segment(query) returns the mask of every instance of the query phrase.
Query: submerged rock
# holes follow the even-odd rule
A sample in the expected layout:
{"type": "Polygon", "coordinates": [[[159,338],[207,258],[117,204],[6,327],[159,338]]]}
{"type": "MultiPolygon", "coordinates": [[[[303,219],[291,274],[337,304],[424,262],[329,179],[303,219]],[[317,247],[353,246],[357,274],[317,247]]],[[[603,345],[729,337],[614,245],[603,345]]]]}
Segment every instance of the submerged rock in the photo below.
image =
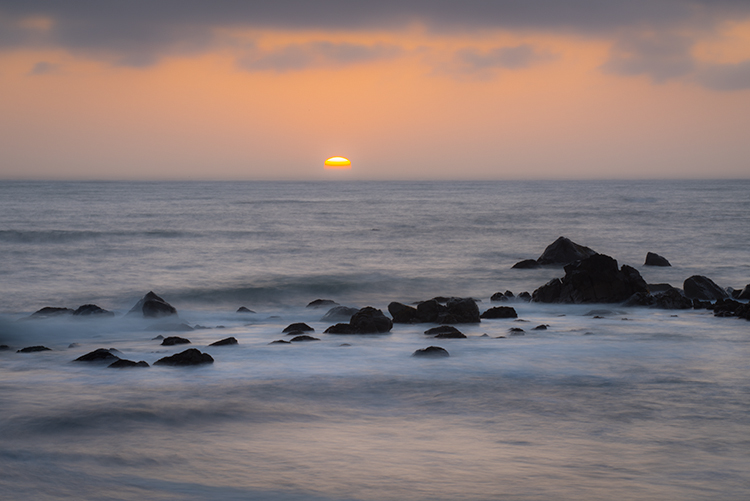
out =
{"type": "Polygon", "coordinates": [[[146,368],[150,367],[148,363],[144,361],[135,362],[130,360],[122,359],[118,359],[118,360],[109,365],[108,364],[108,368],[146,368]]]}
{"type": "Polygon", "coordinates": [[[518,295],[518,298],[521,300],[529,302],[532,300],[532,297],[530,293],[525,291],[518,295]]]}
{"type": "Polygon", "coordinates": [[[351,307],[343,306],[334,306],[322,317],[320,321],[325,322],[330,322],[334,321],[343,320],[349,321],[353,315],[360,309],[351,307]]]}
{"type": "Polygon", "coordinates": [[[436,358],[449,357],[448,351],[441,347],[435,346],[430,346],[423,349],[419,349],[415,351],[411,356],[415,357],[436,358]]]}
{"type": "Polygon", "coordinates": [[[10,350],[10,347],[7,345],[3,344],[1,345],[0,346],[0,351],[6,351],[10,350]]]}
{"type": "Polygon", "coordinates": [[[290,342],[297,342],[316,341],[320,341],[320,339],[312,336],[306,335],[298,335],[290,340],[290,342]]]}
{"type": "Polygon", "coordinates": [[[425,335],[429,335],[452,334],[459,334],[463,335],[458,329],[452,326],[448,325],[442,325],[437,327],[431,328],[423,332],[425,335]]]}
{"type": "Polygon", "coordinates": [[[181,366],[200,365],[213,363],[214,359],[209,354],[201,352],[195,348],[191,348],[177,354],[159,359],[153,365],[181,366]]]}
{"type": "Polygon", "coordinates": [[[272,341],[271,343],[268,344],[292,344],[290,343],[292,342],[281,339],[279,340],[272,341]]]}
{"type": "Polygon", "coordinates": [[[94,304],[85,304],[76,309],[72,314],[75,316],[102,316],[113,317],[114,313],[110,311],[103,309],[98,306],[94,304]]]}
{"type": "Polygon", "coordinates": [[[550,325],[544,324],[540,324],[533,328],[532,330],[547,330],[549,326],[550,325]]]}
{"type": "Polygon", "coordinates": [[[100,348],[81,356],[74,360],[76,362],[97,362],[113,361],[121,359],[117,355],[113,354],[110,349],[100,348]]]}
{"type": "Polygon", "coordinates": [[[26,347],[18,350],[17,349],[17,353],[29,353],[45,351],[51,351],[51,349],[45,346],[39,345],[35,346],[26,347]]]}
{"type": "Polygon", "coordinates": [[[355,334],[355,333],[352,327],[349,323],[338,323],[327,328],[323,333],[332,334],[355,334]]]}
{"type": "Polygon", "coordinates": [[[317,299],[307,304],[306,308],[317,308],[328,307],[328,308],[339,305],[338,303],[332,300],[326,299],[317,299]]]}
{"type": "Polygon", "coordinates": [[[237,313],[253,314],[256,313],[255,311],[251,310],[244,306],[240,306],[236,312],[237,313]]]}
{"type": "Polygon", "coordinates": [[[210,344],[208,345],[211,346],[222,346],[237,345],[238,343],[237,339],[233,337],[230,337],[223,339],[210,344]]]}
{"type": "Polygon", "coordinates": [[[685,295],[689,298],[694,299],[711,301],[729,298],[729,294],[706,276],[694,275],[685,280],[683,284],[683,288],[685,295]]]}
{"type": "Polygon", "coordinates": [[[435,298],[425,301],[420,302],[417,306],[417,322],[424,323],[454,324],[463,323],[480,323],[479,311],[476,302],[473,298],[453,298],[435,298]]]}
{"type": "Polygon", "coordinates": [[[299,332],[314,332],[314,328],[311,327],[305,323],[301,322],[297,323],[290,324],[290,325],[283,329],[282,333],[299,332]]]}
{"type": "Polygon", "coordinates": [[[513,307],[500,306],[490,308],[480,315],[480,318],[486,319],[518,318],[517,312],[513,307]]]}
{"type": "Polygon", "coordinates": [[[657,254],[651,252],[647,252],[646,258],[644,264],[646,266],[654,266],[667,267],[671,267],[671,265],[667,259],[657,254]]]}
{"type": "Polygon", "coordinates": [[[538,268],[541,266],[536,260],[532,259],[525,259],[514,264],[511,268],[514,269],[533,269],[538,268]]]}
{"type": "Polygon", "coordinates": [[[67,315],[72,315],[74,310],[68,308],[58,307],[45,307],[39,310],[38,310],[29,316],[28,319],[42,319],[62,316],[67,315]]]}
{"type": "Polygon", "coordinates": [[[189,344],[191,343],[188,339],[177,336],[171,336],[164,338],[161,344],[163,346],[172,346],[182,344],[189,344]]]}
{"type": "Polygon", "coordinates": [[[617,260],[602,254],[596,254],[592,256],[565,266],[565,276],[562,280],[554,279],[533,292],[533,300],[537,302],[553,303],[611,303],[625,301],[638,292],[648,292],[646,283],[636,269],[624,264],[619,270],[617,260]]]}
{"type": "Polygon", "coordinates": [[[177,310],[171,305],[152,291],[149,291],[144,297],[140,299],[128,313],[128,315],[140,315],[146,318],[159,318],[178,314],[177,310]]]}

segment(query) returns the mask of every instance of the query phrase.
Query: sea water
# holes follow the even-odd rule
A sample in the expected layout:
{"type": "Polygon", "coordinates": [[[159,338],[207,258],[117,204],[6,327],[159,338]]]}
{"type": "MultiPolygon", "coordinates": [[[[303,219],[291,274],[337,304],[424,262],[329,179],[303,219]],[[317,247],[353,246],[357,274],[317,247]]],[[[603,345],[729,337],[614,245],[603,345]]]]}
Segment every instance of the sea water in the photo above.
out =
{"type": "Polygon", "coordinates": [[[534,257],[561,235],[637,268],[647,282],[678,285],[693,274],[707,275],[723,287],[741,288],[750,282],[747,223],[750,219],[750,181],[517,181],[513,182],[156,182],[2,182],[0,188],[0,343],[10,346],[0,357],[0,499],[266,499],[271,500],[744,499],[750,492],[750,321],[715,317],[707,310],[674,311],[606,305],[550,305],[511,301],[520,317],[458,326],[469,338],[436,340],[422,334],[430,325],[395,325],[390,334],[359,336],[324,335],[326,309],[305,308],[310,301],[323,297],[351,307],[373,306],[387,312],[389,301],[408,303],[437,296],[475,297],[482,312],[492,306],[488,297],[497,291],[529,292],[563,273],[560,268],[512,270],[514,262],[534,257]],[[161,346],[155,336],[168,334],[163,323],[123,315],[150,289],[177,307],[180,323],[210,328],[177,333],[216,359],[209,367],[118,370],[70,361],[97,348],[117,348],[125,359],[153,361],[186,348],[161,346]],[[73,308],[91,302],[116,313],[110,318],[23,320],[44,305],[73,308]],[[268,343],[286,338],[281,329],[298,320],[309,324],[320,341],[287,345],[268,343]],[[443,346],[451,357],[434,360],[412,358],[413,351],[431,345],[443,346]],[[665,256],[673,265],[667,269],[642,266],[647,251],[665,256]],[[206,346],[230,335],[240,340],[235,347],[206,346]],[[42,344],[51,351],[16,354],[18,348],[42,344]],[[523,327],[524,335],[510,336],[510,327],[523,327]],[[235,313],[243,305],[256,313],[235,313]]]}

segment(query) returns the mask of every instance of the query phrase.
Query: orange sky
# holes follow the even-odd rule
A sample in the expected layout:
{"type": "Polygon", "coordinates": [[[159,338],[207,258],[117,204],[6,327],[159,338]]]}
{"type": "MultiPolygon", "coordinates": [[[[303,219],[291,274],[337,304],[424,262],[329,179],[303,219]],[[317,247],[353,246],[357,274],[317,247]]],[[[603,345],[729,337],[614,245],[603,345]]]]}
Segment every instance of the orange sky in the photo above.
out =
{"type": "MultiPolygon", "coordinates": [[[[5,46],[0,53],[0,178],[67,179],[328,179],[322,161],[337,154],[352,159],[352,173],[339,173],[355,179],[438,179],[750,177],[750,77],[719,80],[717,75],[750,61],[750,19],[722,23],[712,31],[692,33],[689,54],[693,70],[664,76],[675,55],[643,63],[633,71],[626,36],[501,29],[436,32],[415,24],[394,29],[321,30],[220,27],[214,29],[215,42],[198,50],[175,50],[143,65],[119,64],[116,51],[84,50],[61,46],[5,46]]],[[[48,30],[51,22],[39,17],[22,21],[36,30],[48,30]]],[[[655,36],[646,32],[638,34],[633,43],[649,44],[655,36]]]]}

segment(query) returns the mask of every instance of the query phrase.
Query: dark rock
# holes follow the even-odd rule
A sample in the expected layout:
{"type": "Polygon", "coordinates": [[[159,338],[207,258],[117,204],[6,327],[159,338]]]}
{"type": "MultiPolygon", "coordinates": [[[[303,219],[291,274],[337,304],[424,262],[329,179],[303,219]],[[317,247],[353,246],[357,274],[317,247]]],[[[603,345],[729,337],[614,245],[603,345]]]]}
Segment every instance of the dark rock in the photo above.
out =
{"type": "Polygon", "coordinates": [[[147,330],[160,330],[166,332],[189,332],[195,329],[189,325],[185,323],[158,323],[160,324],[150,326],[147,330]]]}
{"type": "Polygon", "coordinates": [[[710,301],[702,301],[698,299],[692,299],[693,308],[696,309],[710,309],[712,305],[710,301]]]}
{"type": "Polygon", "coordinates": [[[438,323],[438,316],[446,309],[437,300],[433,299],[421,302],[417,306],[417,318],[420,323],[438,323]]]}
{"type": "Polygon", "coordinates": [[[291,331],[286,333],[287,336],[293,336],[305,334],[304,333],[303,331],[295,330],[296,331],[291,331]]]}
{"type": "Polygon", "coordinates": [[[498,292],[494,294],[493,294],[490,299],[491,302],[501,302],[508,301],[509,297],[504,294],[505,293],[498,292]]]}
{"type": "Polygon", "coordinates": [[[164,336],[160,334],[151,339],[153,340],[163,340],[164,338],[164,336]]]}
{"type": "Polygon", "coordinates": [[[128,313],[128,315],[132,314],[141,315],[146,318],[158,318],[177,314],[177,310],[171,305],[152,291],[149,291],[128,313]]]}
{"type": "Polygon", "coordinates": [[[240,306],[242,307],[238,308],[237,313],[253,314],[256,313],[255,311],[251,310],[244,306],[240,306]]]}
{"type": "Polygon", "coordinates": [[[657,254],[651,252],[647,252],[647,254],[644,265],[649,266],[671,267],[671,265],[667,259],[657,254]]]}
{"type": "Polygon", "coordinates": [[[230,337],[223,339],[210,344],[208,345],[211,346],[220,346],[237,345],[238,343],[237,339],[233,337],[230,337]]]}
{"type": "Polygon", "coordinates": [[[68,346],[69,350],[71,348],[76,348],[80,346],[79,343],[70,343],[68,346]]]}
{"type": "Polygon", "coordinates": [[[282,332],[285,333],[296,331],[303,332],[314,332],[314,328],[311,327],[305,323],[300,322],[291,324],[285,328],[284,328],[282,332]]]}
{"type": "Polygon", "coordinates": [[[512,269],[531,269],[538,268],[541,266],[536,260],[530,259],[526,259],[515,263],[512,267],[512,269]]]}
{"type": "Polygon", "coordinates": [[[102,362],[107,361],[109,362],[121,359],[117,355],[113,354],[109,349],[100,348],[81,356],[74,360],[76,362],[102,362]]]}
{"type": "Polygon", "coordinates": [[[561,236],[546,248],[542,254],[537,260],[537,263],[541,265],[563,265],[588,258],[595,255],[597,253],[589,248],[576,243],[565,237],[561,236]]]}
{"type": "Polygon", "coordinates": [[[743,303],[737,301],[732,299],[724,299],[716,301],[713,305],[711,305],[710,309],[713,310],[716,316],[735,316],[734,313],[743,303]],[[719,315],[723,313],[729,315],[719,315]]]}
{"type": "Polygon", "coordinates": [[[518,318],[517,312],[513,307],[500,306],[498,307],[493,307],[487,310],[481,314],[480,318],[485,319],[518,318]]]}
{"type": "Polygon", "coordinates": [[[693,308],[693,301],[685,296],[676,288],[671,288],[671,289],[654,295],[654,306],[664,309],[689,309],[693,308]]]}
{"type": "Polygon", "coordinates": [[[665,283],[659,283],[655,284],[647,284],[648,292],[654,294],[667,291],[674,288],[671,284],[665,283]]]}
{"type": "Polygon", "coordinates": [[[646,283],[636,269],[624,264],[618,271],[617,260],[602,254],[596,254],[592,256],[565,266],[565,277],[561,280],[553,280],[535,291],[533,295],[534,301],[541,302],[576,303],[609,303],[625,301],[638,292],[648,292],[646,283]]]}
{"type": "Polygon", "coordinates": [[[108,368],[139,368],[141,367],[146,368],[150,367],[148,363],[144,361],[135,362],[130,360],[122,359],[118,359],[118,360],[109,365],[108,368]]]}
{"type": "Polygon", "coordinates": [[[448,351],[443,348],[435,346],[431,346],[423,349],[419,349],[414,352],[412,356],[417,357],[439,358],[444,357],[449,357],[448,351]]]}
{"type": "Polygon", "coordinates": [[[471,298],[451,298],[446,302],[447,314],[444,318],[438,317],[438,322],[447,324],[454,323],[480,323],[480,316],[478,307],[475,300],[471,298]]]}
{"type": "Polygon", "coordinates": [[[511,336],[524,335],[525,335],[525,333],[524,329],[516,327],[513,327],[508,330],[511,336]]]}
{"type": "Polygon", "coordinates": [[[693,299],[706,300],[711,301],[728,298],[729,296],[725,290],[720,287],[710,279],[704,276],[694,275],[685,280],[683,284],[683,289],[687,297],[693,299]]]}
{"type": "Polygon", "coordinates": [[[195,348],[191,348],[180,353],[167,357],[162,358],[156,361],[153,365],[184,366],[196,365],[213,363],[214,359],[209,354],[201,352],[195,348]]]}
{"type": "Polygon", "coordinates": [[[547,330],[547,329],[549,326],[545,324],[541,324],[531,329],[534,330],[547,330]]]}
{"type": "Polygon", "coordinates": [[[326,299],[317,299],[309,303],[308,303],[306,307],[311,308],[320,308],[325,307],[329,308],[334,306],[338,306],[339,304],[332,300],[326,299]]]}
{"type": "Polygon", "coordinates": [[[347,343],[343,343],[338,346],[340,347],[348,347],[352,346],[351,344],[347,343]]]}
{"type": "Polygon", "coordinates": [[[462,334],[458,329],[452,326],[448,325],[440,325],[442,326],[435,327],[424,331],[424,335],[428,335],[451,334],[462,334]]]}
{"type": "Polygon", "coordinates": [[[273,341],[270,343],[268,344],[292,344],[290,343],[292,342],[281,339],[282,340],[277,340],[273,341]]]}
{"type": "Polygon", "coordinates": [[[343,320],[349,321],[354,314],[360,309],[351,307],[344,306],[334,306],[322,317],[320,321],[325,322],[332,322],[336,321],[343,320]]]}
{"type": "Polygon", "coordinates": [[[39,345],[35,346],[27,347],[17,350],[17,353],[28,353],[46,351],[51,351],[51,349],[47,347],[39,345]]]}
{"type": "Polygon", "coordinates": [[[419,322],[419,318],[418,309],[398,302],[391,302],[388,306],[388,310],[392,317],[394,323],[404,323],[406,324],[419,322]]]}
{"type": "Polygon", "coordinates": [[[190,344],[190,340],[176,336],[170,336],[165,338],[164,338],[161,344],[163,346],[172,346],[182,344],[190,344]]]}
{"type": "Polygon", "coordinates": [[[353,331],[358,334],[382,333],[386,333],[390,331],[393,325],[392,320],[384,315],[381,310],[373,308],[368,306],[361,309],[351,317],[350,324],[353,331]]]}
{"type": "Polygon", "coordinates": [[[518,295],[519,300],[520,299],[528,302],[532,300],[532,298],[531,294],[525,291],[518,295]]]}
{"type": "Polygon", "coordinates": [[[11,348],[7,345],[3,344],[4,345],[0,345],[0,351],[6,351],[10,349],[11,348]]]}
{"type": "Polygon", "coordinates": [[[75,316],[90,316],[92,315],[113,317],[114,313],[110,311],[103,309],[98,306],[94,304],[87,304],[81,306],[75,310],[72,314],[75,316]]]}
{"type": "Polygon", "coordinates": [[[464,339],[468,337],[466,335],[462,333],[457,331],[458,332],[450,332],[440,333],[435,336],[433,336],[437,339],[464,339]]]}
{"type": "Polygon", "coordinates": [[[623,303],[623,306],[629,307],[640,306],[651,306],[654,304],[655,300],[654,296],[646,292],[637,292],[634,294],[623,303]]]}
{"type": "Polygon", "coordinates": [[[73,314],[73,310],[68,308],[56,307],[45,307],[35,312],[27,318],[34,319],[41,319],[73,314]]]}
{"type": "Polygon", "coordinates": [[[327,328],[323,333],[334,334],[355,334],[355,333],[352,327],[349,323],[339,323],[334,325],[327,328]]]}
{"type": "Polygon", "coordinates": [[[737,299],[746,300],[750,300],[750,284],[747,284],[742,290],[736,298],[737,299]]]}
{"type": "Polygon", "coordinates": [[[291,339],[290,342],[296,342],[315,341],[320,341],[320,339],[307,335],[300,335],[291,339]]]}

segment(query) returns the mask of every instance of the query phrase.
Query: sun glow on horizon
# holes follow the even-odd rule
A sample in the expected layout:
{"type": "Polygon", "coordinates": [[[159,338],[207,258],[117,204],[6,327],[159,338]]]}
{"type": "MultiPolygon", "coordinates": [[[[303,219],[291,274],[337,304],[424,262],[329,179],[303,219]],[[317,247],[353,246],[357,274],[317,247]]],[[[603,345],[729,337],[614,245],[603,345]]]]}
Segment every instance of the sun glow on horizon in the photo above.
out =
{"type": "Polygon", "coordinates": [[[331,157],[324,161],[324,169],[351,169],[351,161],[344,157],[337,156],[335,157],[331,157]]]}

